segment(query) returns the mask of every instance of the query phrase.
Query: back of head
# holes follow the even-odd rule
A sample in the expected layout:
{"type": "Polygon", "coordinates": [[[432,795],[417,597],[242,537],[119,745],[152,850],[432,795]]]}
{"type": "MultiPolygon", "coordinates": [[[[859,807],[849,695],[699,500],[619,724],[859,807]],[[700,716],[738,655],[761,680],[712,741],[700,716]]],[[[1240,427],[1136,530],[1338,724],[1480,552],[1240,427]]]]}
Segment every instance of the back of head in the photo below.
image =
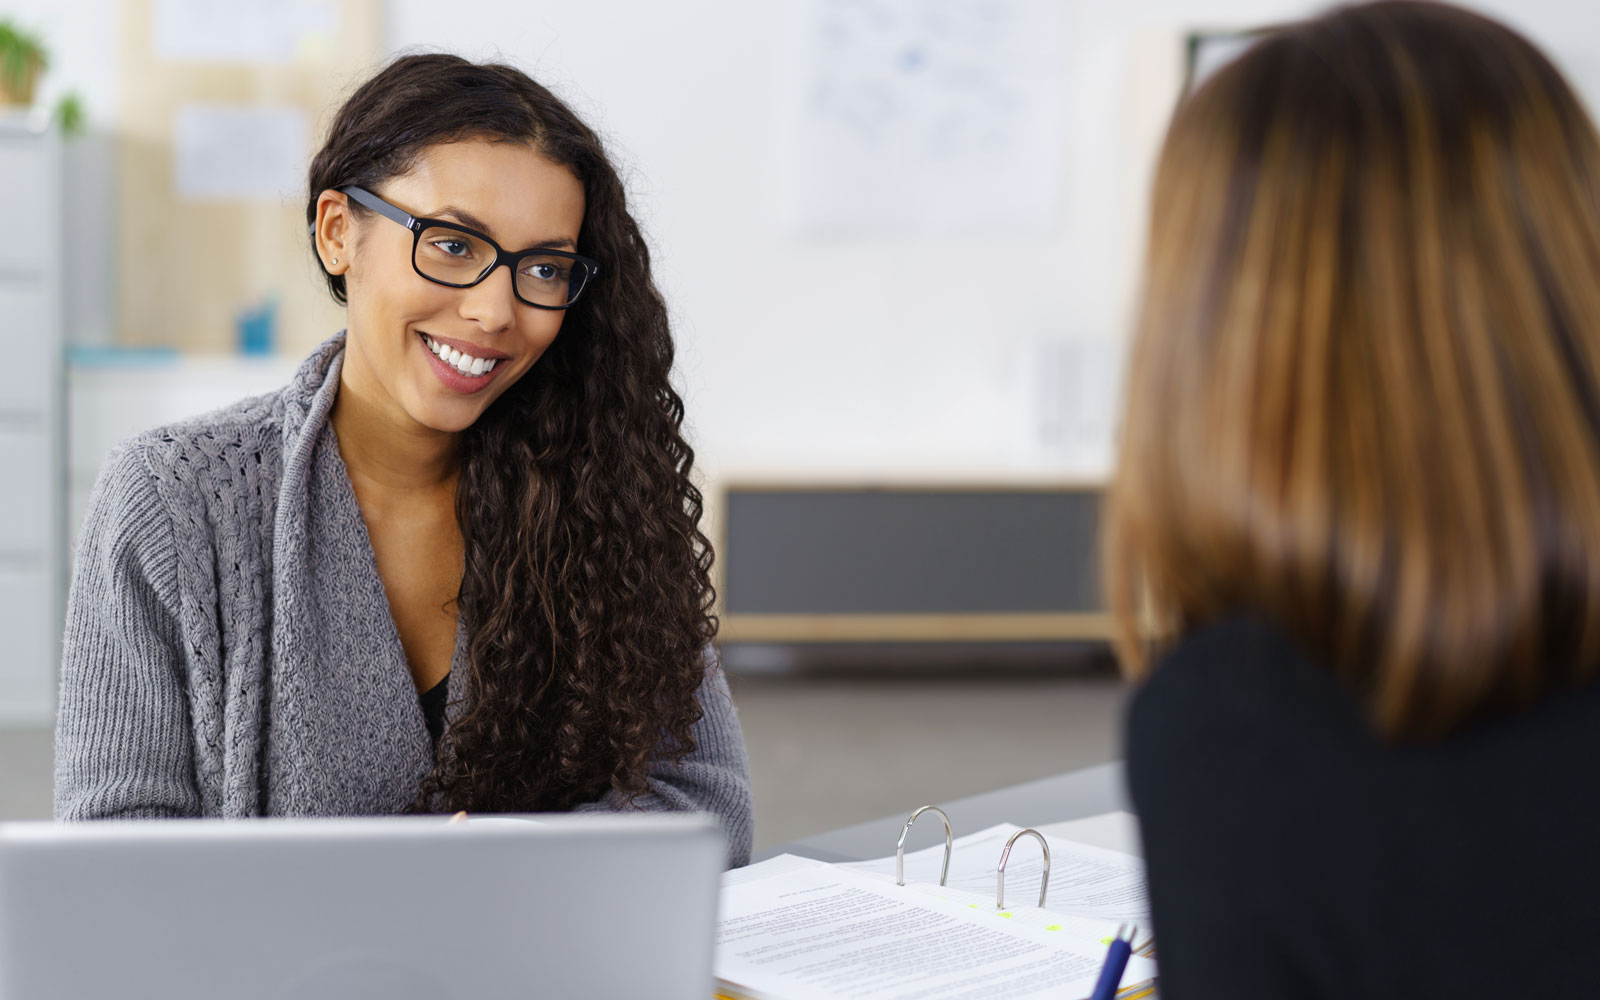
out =
{"type": "Polygon", "coordinates": [[[1579,102],[1554,67],[1526,40],[1491,20],[1442,4],[1390,2],[1345,8],[1274,33],[1215,75],[1177,110],[1155,179],[1142,311],[1130,374],[1121,459],[1108,513],[1106,573],[1129,664],[1142,670],[1152,632],[1158,643],[1229,615],[1264,616],[1326,660],[1368,706],[1378,727],[1391,735],[1425,737],[1525,704],[1600,667],[1600,140],[1579,102]]]}

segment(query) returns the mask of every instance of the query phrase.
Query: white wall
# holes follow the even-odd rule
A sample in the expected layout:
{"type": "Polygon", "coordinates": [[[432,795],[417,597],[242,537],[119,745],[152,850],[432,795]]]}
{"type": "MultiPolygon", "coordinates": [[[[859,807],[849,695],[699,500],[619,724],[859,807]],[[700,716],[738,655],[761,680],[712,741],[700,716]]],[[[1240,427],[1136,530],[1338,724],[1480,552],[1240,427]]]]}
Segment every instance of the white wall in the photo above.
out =
{"type": "MultiPolygon", "coordinates": [[[[390,43],[447,47],[474,57],[508,56],[572,101],[599,126],[632,169],[636,204],[657,249],[658,275],[673,307],[695,440],[705,464],[720,472],[820,470],[837,471],[991,465],[1004,458],[1016,413],[1009,399],[1020,348],[1039,339],[1102,330],[1114,319],[1099,286],[1110,277],[1101,249],[1086,253],[1086,234],[1055,219],[1055,235],[1015,243],[918,240],[834,243],[797,240],[780,225],[777,195],[784,59],[785,4],[712,2],[580,4],[483,3],[466,16],[429,2],[390,3],[390,43]],[[951,275],[984,268],[1004,255],[1011,259],[1005,284],[992,296],[992,278],[962,289],[951,275]],[[824,277],[833,290],[829,302],[814,295],[824,277]]],[[[1081,81],[1063,73],[1063,98],[1069,100],[1081,81]]],[[[1069,188],[1070,218],[1080,210],[1069,188]]]]}
{"type": "MultiPolygon", "coordinates": [[[[776,195],[787,4],[774,2],[529,3],[524,0],[442,4],[427,0],[389,0],[389,45],[448,48],[473,57],[507,56],[568,98],[602,130],[632,170],[636,207],[652,236],[683,349],[682,374],[698,449],[713,474],[783,473],[980,474],[1020,462],[1038,468],[1052,463],[1017,446],[1029,427],[1029,402],[1017,375],[1041,340],[1120,337],[1125,329],[1143,221],[1141,205],[1150,162],[1178,82],[1176,41],[1183,28],[1233,28],[1299,16],[1317,8],[1291,0],[1069,0],[1062,98],[1071,125],[1064,209],[1052,236],[981,242],[929,239],[826,243],[790,236],[779,223],[776,195]],[[1003,254],[1013,259],[1001,296],[951,296],[951,272],[1003,254]],[[811,294],[823,273],[837,290],[827,303],[811,294]]],[[[1600,5],[1590,0],[1499,0],[1482,5],[1527,31],[1577,78],[1593,106],[1600,102],[1600,5]]]]}
{"type": "MultiPolygon", "coordinates": [[[[694,443],[712,476],[777,474],[978,475],[1002,470],[1093,474],[1098,456],[1050,454],[1032,446],[1036,417],[1029,370],[1046,342],[1067,340],[1083,347],[1067,355],[1101,363],[1082,373],[1087,381],[1115,380],[1097,344],[1114,342],[1126,329],[1142,223],[1147,172],[1178,83],[1177,38],[1188,27],[1229,28],[1301,16],[1317,7],[1297,0],[1066,0],[1060,93],[1069,137],[1060,216],[1040,235],[978,241],[922,238],[836,242],[795,237],[779,221],[786,46],[796,4],[782,0],[612,0],[590,4],[522,0],[388,0],[385,6],[389,47],[443,47],[476,57],[509,57],[568,98],[607,136],[630,173],[636,208],[657,250],[658,274],[674,310],[694,443]],[[999,294],[952,294],[952,276],[1003,256],[1010,262],[999,294]],[[825,303],[813,291],[824,274],[835,291],[825,303]]],[[[115,0],[0,0],[0,12],[44,31],[56,56],[44,98],[73,87],[85,95],[92,129],[115,128],[117,31],[128,10],[115,0]]],[[[1600,106],[1600,4],[1592,0],[1491,0],[1477,4],[1529,33],[1567,69],[1594,106],[1600,106]]],[[[68,305],[74,340],[101,340],[110,315],[108,278],[68,305]]],[[[110,224],[91,210],[67,234],[79,245],[104,245],[110,224]]],[[[94,160],[101,179],[88,196],[104,198],[108,165],[94,160]]]]}

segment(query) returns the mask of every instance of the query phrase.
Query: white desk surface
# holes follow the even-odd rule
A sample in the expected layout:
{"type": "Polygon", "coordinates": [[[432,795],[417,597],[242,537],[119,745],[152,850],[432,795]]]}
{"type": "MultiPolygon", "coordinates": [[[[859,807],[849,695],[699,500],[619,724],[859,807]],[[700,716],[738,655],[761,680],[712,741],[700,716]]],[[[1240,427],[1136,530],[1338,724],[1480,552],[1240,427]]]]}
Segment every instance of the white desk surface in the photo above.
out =
{"type": "MultiPolygon", "coordinates": [[[[947,814],[957,838],[1003,822],[1038,827],[1046,832],[1137,853],[1136,830],[1130,842],[1128,820],[1110,820],[1070,828],[1065,822],[1129,810],[1122,763],[1115,761],[949,802],[924,803],[940,806],[947,814]]],[[[867,860],[893,854],[902,828],[912,809],[894,815],[757,851],[752,860],[758,862],[785,852],[830,862],[867,860]]],[[[936,816],[919,819],[917,831],[926,823],[930,827],[925,845],[935,843],[939,824],[936,816]]]]}

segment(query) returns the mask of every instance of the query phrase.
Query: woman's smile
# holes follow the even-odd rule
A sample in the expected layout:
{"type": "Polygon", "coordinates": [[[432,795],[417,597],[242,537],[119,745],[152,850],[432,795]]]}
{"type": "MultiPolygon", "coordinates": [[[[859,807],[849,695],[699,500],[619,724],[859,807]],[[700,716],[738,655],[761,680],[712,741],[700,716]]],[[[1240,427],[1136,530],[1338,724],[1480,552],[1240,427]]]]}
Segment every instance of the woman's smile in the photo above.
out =
{"type": "Polygon", "coordinates": [[[425,352],[427,362],[438,378],[449,389],[457,393],[472,394],[480,391],[492,383],[497,372],[504,372],[511,357],[504,352],[479,346],[469,342],[430,334],[418,331],[418,340],[425,352]]]}

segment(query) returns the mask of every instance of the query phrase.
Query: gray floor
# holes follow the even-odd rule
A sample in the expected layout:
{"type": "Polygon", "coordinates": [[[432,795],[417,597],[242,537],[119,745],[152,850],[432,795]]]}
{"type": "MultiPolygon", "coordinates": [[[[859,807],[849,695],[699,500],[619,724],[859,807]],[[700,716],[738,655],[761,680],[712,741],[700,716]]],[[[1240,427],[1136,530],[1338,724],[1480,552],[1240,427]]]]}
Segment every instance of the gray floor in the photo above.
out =
{"type": "Polygon", "coordinates": [[[851,824],[1117,758],[1125,685],[1109,674],[1063,676],[1038,673],[994,677],[950,673],[928,676],[735,677],[732,685],[749,746],[756,808],[756,849],[851,824]]]}
{"type": "MultiPolygon", "coordinates": [[[[1125,686],[1108,672],[1038,670],[990,674],[948,671],[737,676],[732,682],[750,752],[756,807],[756,844],[759,848],[873,818],[1116,758],[1125,686]]],[[[0,819],[47,818],[50,812],[50,734],[46,731],[0,731],[0,819]]]]}

